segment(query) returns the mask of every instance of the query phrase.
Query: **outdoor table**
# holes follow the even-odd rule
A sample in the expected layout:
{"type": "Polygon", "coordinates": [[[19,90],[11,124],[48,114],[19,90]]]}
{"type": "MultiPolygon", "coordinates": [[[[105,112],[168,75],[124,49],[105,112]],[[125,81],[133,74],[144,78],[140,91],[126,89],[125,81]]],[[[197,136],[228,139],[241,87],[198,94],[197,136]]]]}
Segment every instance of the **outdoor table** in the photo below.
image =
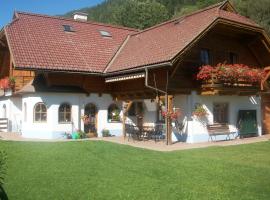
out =
{"type": "Polygon", "coordinates": [[[141,129],[141,135],[143,138],[144,140],[145,138],[149,139],[154,132],[155,130],[154,126],[142,126],[141,129]]]}

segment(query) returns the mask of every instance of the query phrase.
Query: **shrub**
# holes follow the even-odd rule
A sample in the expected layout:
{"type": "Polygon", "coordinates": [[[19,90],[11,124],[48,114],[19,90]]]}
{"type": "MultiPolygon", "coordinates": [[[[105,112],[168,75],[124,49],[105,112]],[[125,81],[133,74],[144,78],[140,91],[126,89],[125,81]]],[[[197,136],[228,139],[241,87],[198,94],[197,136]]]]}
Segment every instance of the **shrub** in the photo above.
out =
{"type": "Polygon", "coordinates": [[[6,172],[6,164],[7,156],[5,152],[4,151],[0,151],[0,185],[1,187],[4,183],[4,179],[6,172]]]}
{"type": "Polygon", "coordinates": [[[86,138],[86,133],[84,131],[80,130],[77,131],[77,132],[79,135],[80,139],[86,138]]]}
{"type": "Polygon", "coordinates": [[[111,135],[109,131],[110,130],[104,129],[102,131],[102,136],[105,137],[110,137],[111,135]]]}

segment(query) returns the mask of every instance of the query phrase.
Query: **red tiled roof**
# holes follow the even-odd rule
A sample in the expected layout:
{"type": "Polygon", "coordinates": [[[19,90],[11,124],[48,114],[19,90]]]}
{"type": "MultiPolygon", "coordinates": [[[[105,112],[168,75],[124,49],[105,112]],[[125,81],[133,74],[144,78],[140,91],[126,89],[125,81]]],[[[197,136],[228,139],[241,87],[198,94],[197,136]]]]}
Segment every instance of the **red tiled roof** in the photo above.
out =
{"type": "Polygon", "coordinates": [[[11,24],[6,27],[7,36],[16,68],[22,68],[54,70],[63,70],[89,72],[103,72],[105,68],[127,36],[127,35],[135,32],[134,29],[125,28],[97,23],[83,22],[67,19],[42,15],[17,12],[16,14],[17,18],[11,24]],[[112,36],[111,38],[105,38],[100,35],[100,30],[104,30],[110,32],[112,36]],[[63,25],[71,25],[75,31],[74,33],[68,32],[64,32],[63,25]]]}
{"type": "Polygon", "coordinates": [[[202,33],[217,19],[224,19],[247,25],[259,27],[256,23],[249,19],[235,13],[226,11],[221,8],[224,4],[223,2],[186,16],[173,20],[143,31],[131,35],[126,43],[117,54],[106,70],[106,72],[112,72],[124,70],[169,61],[173,58],[193,41],[197,37],[202,33]]]}
{"type": "Polygon", "coordinates": [[[189,45],[209,27],[214,22],[219,19],[223,19],[250,26],[259,27],[256,23],[251,20],[236,13],[223,10],[226,1],[177,19],[172,20],[139,32],[133,29],[119,27],[97,23],[82,22],[56,17],[17,12],[17,18],[9,25],[5,29],[16,68],[44,69],[49,70],[88,72],[107,73],[132,69],[153,64],[171,61],[175,56],[189,45]],[[75,33],[67,33],[63,31],[63,25],[70,25],[75,29],[75,33]],[[99,30],[104,30],[111,33],[112,38],[107,38],[101,37],[99,30]]]}

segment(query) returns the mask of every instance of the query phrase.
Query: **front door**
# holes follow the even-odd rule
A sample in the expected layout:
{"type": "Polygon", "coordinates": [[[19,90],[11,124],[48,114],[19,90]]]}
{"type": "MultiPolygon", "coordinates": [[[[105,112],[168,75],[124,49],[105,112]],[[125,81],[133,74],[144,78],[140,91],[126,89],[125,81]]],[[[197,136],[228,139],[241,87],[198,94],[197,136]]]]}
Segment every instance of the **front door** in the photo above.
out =
{"type": "Polygon", "coordinates": [[[241,136],[250,135],[256,135],[258,134],[257,123],[256,110],[239,110],[238,117],[238,125],[239,131],[241,136]]]}
{"type": "Polygon", "coordinates": [[[97,109],[95,105],[91,103],[90,103],[85,106],[84,114],[88,117],[89,120],[84,125],[84,132],[87,133],[97,133],[97,109]]]}

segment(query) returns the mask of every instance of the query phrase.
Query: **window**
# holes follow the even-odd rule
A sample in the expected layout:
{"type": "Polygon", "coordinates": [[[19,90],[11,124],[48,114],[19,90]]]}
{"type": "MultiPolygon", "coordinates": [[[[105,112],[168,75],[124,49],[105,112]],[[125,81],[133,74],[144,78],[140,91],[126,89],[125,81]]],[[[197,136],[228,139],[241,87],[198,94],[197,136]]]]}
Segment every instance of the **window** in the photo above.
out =
{"type": "Polygon", "coordinates": [[[209,65],[211,63],[210,60],[211,59],[210,56],[210,50],[206,49],[202,49],[200,52],[200,57],[202,66],[203,65],[209,65]]]}
{"type": "Polygon", "coordinates": [[[119,107],[115,104],[111,104],[108,109],[108,122],[120,122],[120,111],[119,107]]]}
{"type": "Polygon", "coordinates": [[[71,122],[71,106],[69,104],[65,103],[60,105],[58,115],[59,113],[58,118],[60,123],[64,123],[71,122]]]}
{"type": "Polygon", "coordinates": [[[3,118],[7,118],[7,111],[5,103],[2,108],[3,118]]]}
{"type": "Polygon", "coordinates": [[[75,32],[74,28],[70,25],[63,25],[64,31],[67,32],[75,32]]]}
{"type": "Polygon", "coordinates": [[[24,122],[27,122],[27,105],[25,101],[24,104],[24,122]]]}
{"type": "Polygon", "coordinates": [[[37,103],[34,107],[34,122],[46,122],[47,120],[47,109],[44,103],[37,103]]]}
{"type": "Polygon", "coordinates": [[[230,64],[234,64],[238,63],[238,55],[235,53],[229,52],[229,60],[230,64]]]}
{"type": "Polygon", "coordinates": [[[100,32],[101,36],[106,37],[112,37],[111,33],[108,32],[103,30],[98,31],[100,32]]]}
{"type": "Polygon", "coordinates": [[[214,103],[213,110],[214,123],[228,123],[228,103],[214,103]]]}

